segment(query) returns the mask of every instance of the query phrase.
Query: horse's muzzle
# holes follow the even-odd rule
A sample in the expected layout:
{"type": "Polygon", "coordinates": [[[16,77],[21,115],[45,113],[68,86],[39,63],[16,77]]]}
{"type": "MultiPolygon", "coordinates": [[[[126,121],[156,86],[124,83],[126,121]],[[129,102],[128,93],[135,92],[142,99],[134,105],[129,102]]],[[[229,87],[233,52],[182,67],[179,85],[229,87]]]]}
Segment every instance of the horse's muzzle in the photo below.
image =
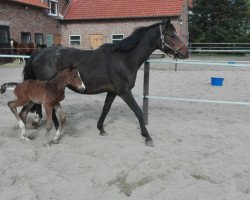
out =
{"type": "Polygon", "coordinates": [[[82,82],[82,84],[79,88],[78,86],[78,90],[80,93],[84,93],[84,92],[86,88],[84,84],[82,82]]]}

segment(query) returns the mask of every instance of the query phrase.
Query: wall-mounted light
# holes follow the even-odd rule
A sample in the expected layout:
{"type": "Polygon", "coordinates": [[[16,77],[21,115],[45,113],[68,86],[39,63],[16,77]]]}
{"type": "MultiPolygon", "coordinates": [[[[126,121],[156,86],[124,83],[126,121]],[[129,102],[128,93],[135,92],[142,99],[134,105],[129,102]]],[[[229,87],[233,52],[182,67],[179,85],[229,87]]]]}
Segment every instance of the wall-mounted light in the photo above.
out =
{"type": "Polygon", "coordinates": [[[182,26],[183,23],[182,18],[179,18],[179,22],[182,26]]]}

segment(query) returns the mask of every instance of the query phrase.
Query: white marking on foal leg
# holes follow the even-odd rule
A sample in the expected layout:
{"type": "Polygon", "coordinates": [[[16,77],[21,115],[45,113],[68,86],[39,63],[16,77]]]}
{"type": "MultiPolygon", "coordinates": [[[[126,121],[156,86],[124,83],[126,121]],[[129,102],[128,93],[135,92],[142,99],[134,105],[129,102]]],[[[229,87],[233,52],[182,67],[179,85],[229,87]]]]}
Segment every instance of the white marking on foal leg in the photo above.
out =
{"type": "Polygon", "coordinates": [[[41,119],[38,114],[36,114],[34,120],[35,123],[39,123],[41,119]]]}
{"type": "Polygon", "coordinates": [[[26,134],[25,127],[25,123],[24,125],[23,121],[20,120],[18,121],[19,127],[21,130],[21,136],[23,140],[25,140],[29,141],[29,139],[26,134]]]}
{"type": "Polygon", "coordinates": [[[58,140],[61,134],[60,128],[61,130],[60,126],[56,132],[56,135],[52,141],[54,143],[58,143],[58,140]]]}

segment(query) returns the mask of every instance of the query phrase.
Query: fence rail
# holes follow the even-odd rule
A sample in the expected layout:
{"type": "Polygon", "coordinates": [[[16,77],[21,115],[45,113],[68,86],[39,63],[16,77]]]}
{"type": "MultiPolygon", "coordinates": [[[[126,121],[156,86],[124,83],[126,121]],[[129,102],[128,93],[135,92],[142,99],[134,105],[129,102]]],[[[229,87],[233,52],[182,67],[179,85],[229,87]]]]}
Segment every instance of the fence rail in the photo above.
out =
{"type": "Polygon", "coordinates": [[[250,51],[250,43],[189,43],[188,46],[190,52],[204,52],[225,53],[249,53],[250,51]]]}
{"type": "Polygon", "coordinates": [[[172,101],[179,101],[190,102],[203,103],[218,104],[239,105],[246,106],[250,106],[250,102],[243,102],[231,101],[221,100],[201,99],[191,99],[185,98],[171,97],[157,96],[149,95],[149,77],[150,63],[171,63],[175,64],[175,71],[177,68],[177,64],[186,64],[194,66],[195,65],[202,65],[217,66],[215,67],[221,66],[226,67],[224,66],[233,67],[246,67],[250,68],[250,64],[248,60],[244,62],[247,64],[242,64],[244,61],[239,62],[240,64],[237,64],[238,61],[218,61],[214,62],[202,61],[201,60],[197,61],[194,60],[190,61],[178,61],[167,59],[149,59],[144,65],[144,71],[143,102],[143,114],[145,122],[145,124],[148,124],[148,115],[149,99],[167,100],[172,101]]]}

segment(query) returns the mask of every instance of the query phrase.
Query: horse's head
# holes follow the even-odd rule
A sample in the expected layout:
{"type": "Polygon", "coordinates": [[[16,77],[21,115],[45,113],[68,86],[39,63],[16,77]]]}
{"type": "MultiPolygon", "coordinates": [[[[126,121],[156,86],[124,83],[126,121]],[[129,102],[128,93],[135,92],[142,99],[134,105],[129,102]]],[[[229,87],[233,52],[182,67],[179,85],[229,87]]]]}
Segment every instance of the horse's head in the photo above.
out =
{"type": "Polygon", "coordinates": [[[68,74],[66,75],[67,83],[68,84],[71,86],[72,86],[78,90],[79,92],[83,93],[85,89],[85,86],[80,76],[80,74],[76,67],[77,66],[71,65],[69,68],[68,67],[66,73],[68,74]]]}
{"type": "Polygon", "coordinates": [[[166,19],[168,20],[164,20],[159,26],[160,39],[158,43],[158,48],[164,52],[165,53],[169,54],[173,54],[175,58],[177,58],[184,59],[189,57],[189,52],[187,47],[180,39],[176,33],[176,31],[173,25],[173,24],[170,23],[170,19],[166,19]]]}
{"type": "Polygon", "coordinates": [[[10,39],[10,43],[12,48],[14,47],[14,40],[12,39],[10,39]]]}
{"type": "Polygon", "coordinates": [[[12,48],[16,48],[18,46],[18,42],[13,39],[10,39],[10,43],[12,48]]]}

